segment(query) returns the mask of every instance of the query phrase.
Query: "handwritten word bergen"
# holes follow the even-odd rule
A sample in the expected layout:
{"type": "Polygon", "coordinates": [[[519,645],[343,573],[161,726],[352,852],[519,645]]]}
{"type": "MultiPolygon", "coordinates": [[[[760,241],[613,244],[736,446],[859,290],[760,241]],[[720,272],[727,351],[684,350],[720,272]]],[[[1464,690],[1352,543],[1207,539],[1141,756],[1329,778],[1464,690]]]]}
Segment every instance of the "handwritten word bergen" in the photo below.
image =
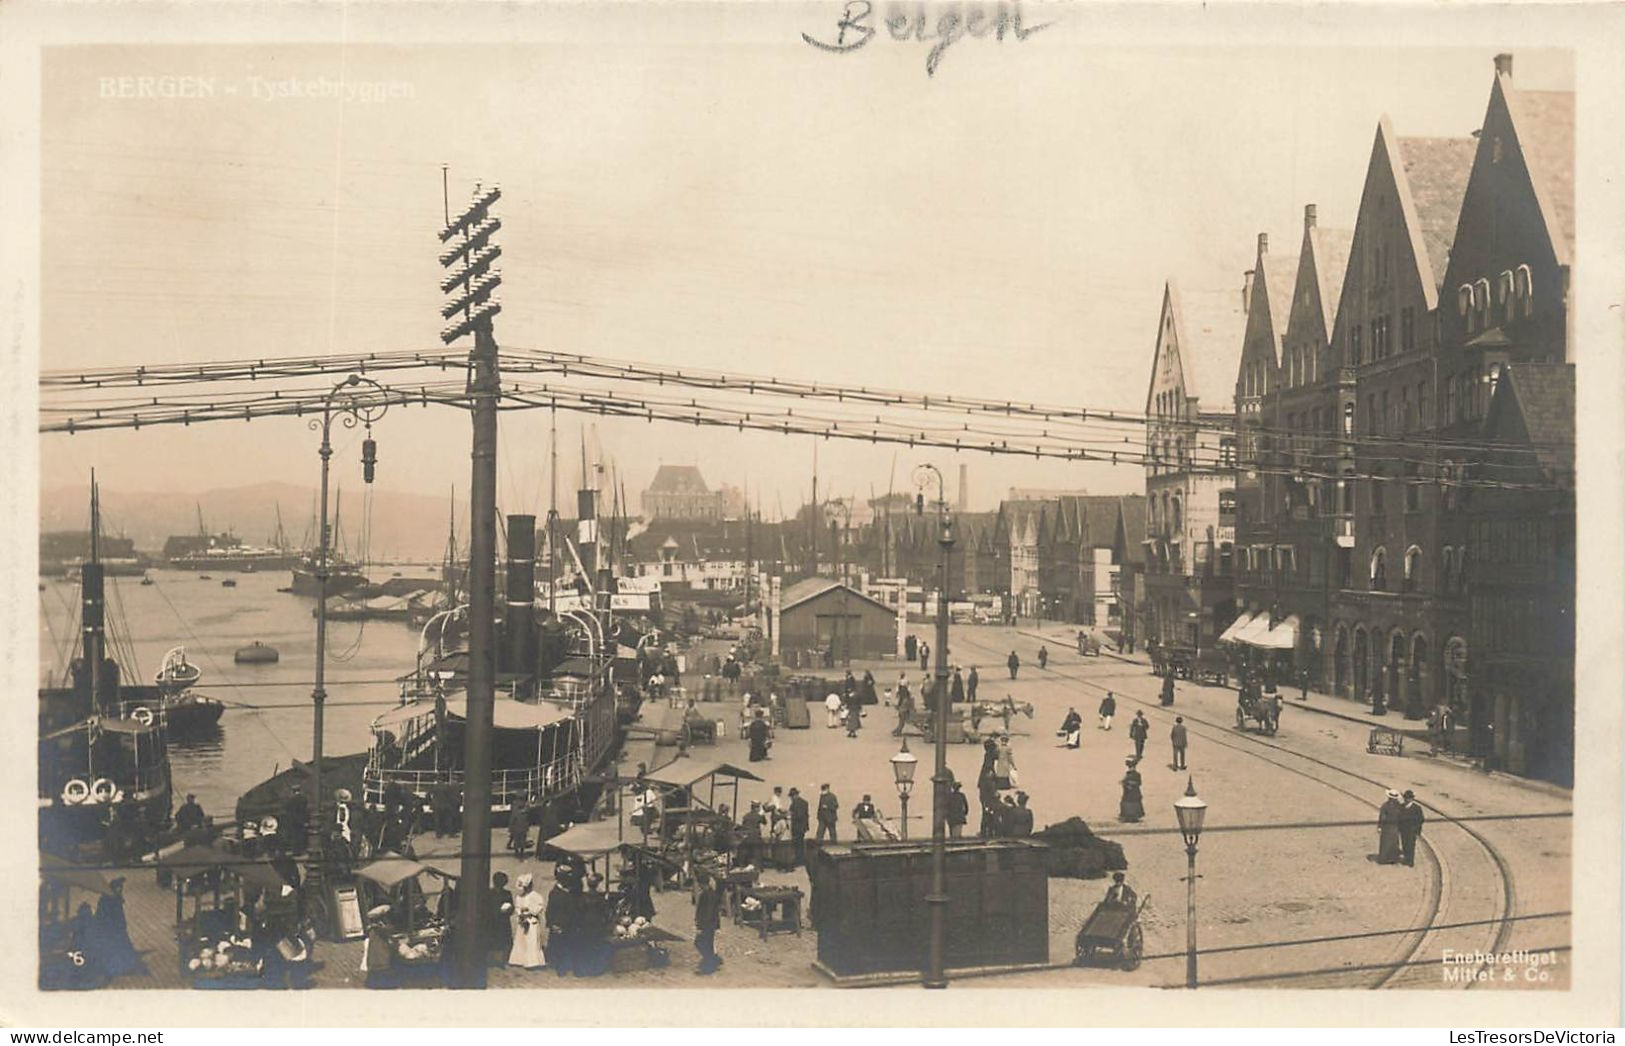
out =
{"type": "MultiPolygon", "coordinates": [[[[991,34],[998,43],[1008,36],[1020,42],[1054,23],[1027,25],[1024,21],[1020,2],[986,5],[971,4],[936,10],[934,21],[925,4],[891,4],[881,22],[893,41],[931,43],[926,62],[927,76],[933,76],[947,48],[965,37],[986,38],[991,34]]],[[[865,47],[879,33],[872,21],[876,12],[871,0],[848,0],[836,25],[834,41],[820,40],[806,33],[801,34],[804,41],[815,48],[832,53],[850,53],[865,47]]]]}

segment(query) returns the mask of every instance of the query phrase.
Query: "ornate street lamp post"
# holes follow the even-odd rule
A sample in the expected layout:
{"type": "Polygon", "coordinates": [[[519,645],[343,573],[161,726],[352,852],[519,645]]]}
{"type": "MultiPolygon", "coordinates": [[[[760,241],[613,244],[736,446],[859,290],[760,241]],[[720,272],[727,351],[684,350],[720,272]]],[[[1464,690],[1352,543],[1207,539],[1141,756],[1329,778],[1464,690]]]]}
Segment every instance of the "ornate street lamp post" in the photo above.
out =
{"type": "Polygon", "coordinates": [[[907,840],[909,836],[908,825],[908,801],[918,760],[909,750],[906,737],[903,737],[901,749],[890,760],[901,805],[902,839],[907,840]]]}
{"type": "MultiPolygon", "coordinates": [[[[953,521],[947,507],[943,477],[933,465],[922,465],[916,472],[916,480],[923,489],[928,474],[936,479],[940,520],[938,543],[941,553],[936,630],[935,697],[932,721],[934,733],[934,761],[932,808],[932,888],[926,899],[930,909],[930,943],[927,968],[923,981],[925,988],[945,988],[946,908],[949,899],[946,882],[946,814],[950,775],[947,766],[947,721],[951,708],[947,681],[949,616],[948,597],[951,552],[954,544],[953,521]]],[[[916,499],[917,512],[924,514],[924,491],[916,499]]]]}
{"type": "Polygon", "coordinates": [[[323,791],[323,758],[325,687],[325,657],[328,587],[330,568],[330,533],[328,523],[329,472],[332,449],[330,434],[333,421],[337,420],[347,429],[362,424],[367,434],[363,441],[362,459],[365,483],[373,483],[376,464],[376,445],[371,436],[371,426],[384,415],[388,408],[387,390],[376,382],[352,373],[324,396],[322,416],[307,423],[309,428],[321,432],[319,547],[316,576],[318,582],[314,688],[312,692],[313,710],[313,791],[314,815],[310,824],[318,834],[322,831],[323,791]]]}
{"type": "Polygon", "coordinates": [[[1203,826],[1207,804],[1196,795],[1193,779],[1189,778],[1185,795],[1174,803],[1174,807],[1180,831],[1185,843],[1188,860],[1187,893],[1187,988],[1195,989],[1198,985],[1197,964],[1197,936],[1195,915],[1196,895],[1196,865],[1197,845],[1203,826]]]}

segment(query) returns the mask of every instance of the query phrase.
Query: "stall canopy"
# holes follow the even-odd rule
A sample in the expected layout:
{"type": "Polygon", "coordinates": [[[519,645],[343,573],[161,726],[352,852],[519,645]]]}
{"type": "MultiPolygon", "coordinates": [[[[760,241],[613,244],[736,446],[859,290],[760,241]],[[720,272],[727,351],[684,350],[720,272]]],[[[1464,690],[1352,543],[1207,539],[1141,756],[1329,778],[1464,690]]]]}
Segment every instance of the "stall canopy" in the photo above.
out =
{"type": "Polygon", "coordinates": [[[1243,613],[1236,618],[1219,636],[1217,642],[1222,643],[1238,642],[1238,635],[1243,632],[1259,615],[1243,613]]]}
{"type": "Polygon", "coordinates": [[[229,852],[211,844],[193,844],[160,859],[159,866],[169,869],[179,878],[188,878],[217,869],[236,874],[245,884],[275,891],[281,889],[285,881],[267,862],[229,852]]]}
{"type": "Polygon", "coordinates": [[[425,865],[405,858],[383,858],[356,871],[357,875],[386,888],[391,888],[406,880],[414,878],[428,869],[425,865]]]}
{"type": "Polygon", "coordinates": [[[615,821],[601,821],[577,825],[560,834],[544,841],[546,847],[582,857],[593,857],[614,851],[630,841],[621,839],[621,826],[615,821]]]}
{"type": "MultiPolygon", "coordinates": [[[[534,704],[500,698],[493,703],[493,727],[500,730],[539,730],[558,722],[572,718],[572,712],[559,706],[546,703],[534,704]]],[[[417,701],[391,709],[377,717],[372,724],[375,729],[388,727],[421,717],[434,715],[434,706],[432,702],[417,701]]],[[[465,720],[467,712],[466,699],[447,700],[446,707],[448,718],[465,720]]]]}
{"type": "Polygon", "coordinates": [[[100,871],[92,868],[80,866],[49,854],[41,854],[41,875],[58,883],[96,893],[106,895],[112,893],[108,878],[100,871]]]}
{"type": "Polygon", "coordinates": [[[1261,638],[1267,633],[1269,616],[1268,612],[1262,612],[1251,616],[1245,624],[1234,632],[1231,638],[1231,642],[1256,646],[1261,638]]]}
{"type": "Polygon", "coordinates": [[[749,771],[725,762],[710,760],[679,759],[675,762],[645,775],[645,781],[686,789],[712,776],[761,781],[765,780],[749,771]]]}

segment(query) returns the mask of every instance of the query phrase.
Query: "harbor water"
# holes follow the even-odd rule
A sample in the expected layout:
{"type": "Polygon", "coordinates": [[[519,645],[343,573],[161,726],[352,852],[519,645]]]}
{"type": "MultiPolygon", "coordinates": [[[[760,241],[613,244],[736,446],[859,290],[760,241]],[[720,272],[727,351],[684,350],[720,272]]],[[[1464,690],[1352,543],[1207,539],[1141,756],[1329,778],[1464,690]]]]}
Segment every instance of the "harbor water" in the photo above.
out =
{"type": "MultiPolygon", "coordinates": [[[[276,591],[290,584],[289,571],[217,574],[205,581],[194,572],[154,569],[148,573],[155,583],[144,587],[138,577],[108,578],[107,621],[113,640],[109,653],[119,660],[126,680],[150,684],[167,650],[180,645],[204,674],[192,691],[224,701],[227,707],[215,732],[195,740],[171,740],[171,761],[177,805],[189,791],[217,818],[231,818],[238,796],[296,759],[308,762],[313,752],[311,689],[314,681],[314,599],[276,591]],[[281,653],[276,664],[235,664],[234,651],[258,640],[281,653]],[[228,577],[237,582],[235,588],[220,585],[228,577]]],[[[398,678],[414,669],[419,630],[401,622],[329,622],[324,752],[332,756],[364,750],[370,739],[368,726],[374,717],[399,701],[398,678]]],[[[40,685],[61,685],[76,640],[78,582],[52,577],[40,593],[40,685]]]]}

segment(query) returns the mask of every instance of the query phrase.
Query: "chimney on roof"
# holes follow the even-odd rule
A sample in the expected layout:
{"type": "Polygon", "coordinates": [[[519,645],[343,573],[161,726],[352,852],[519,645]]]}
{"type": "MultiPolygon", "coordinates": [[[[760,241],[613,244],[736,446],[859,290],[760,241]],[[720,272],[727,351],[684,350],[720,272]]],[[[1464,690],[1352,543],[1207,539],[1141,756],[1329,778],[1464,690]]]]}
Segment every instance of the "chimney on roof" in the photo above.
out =
{"type": "Polygon", "coordinates": [[[1505,76],[1510,78],[1513,74],[1513,55],[1510,53],[1503,53],[1495,55],[1494,64],[1495,71],[1498,76],[1505,76]]]}
{"type": "Polygon", "coordinates": [[[1250,269],[1245,271],[1244,276],[1244,284],[1242,292],[1242,309],[1245,314],[1249,309],[1253,282],[1255,274],[1255,270],[1250,269]]]}
{"type": "Polygon", "coordinates": [[[1260,256],[1268,254],[1269,242],[1268,233],[1262,232],[1258,234],[1257,243],[1257,249],[1260,256]]]}
{"type": "Polygon", "coordinates": [[[1306,229],[1315,228],[1317,221],[1317,208],[1315,204],[1311,203],[1304,206],[1304,225],[1306,229]]]}

